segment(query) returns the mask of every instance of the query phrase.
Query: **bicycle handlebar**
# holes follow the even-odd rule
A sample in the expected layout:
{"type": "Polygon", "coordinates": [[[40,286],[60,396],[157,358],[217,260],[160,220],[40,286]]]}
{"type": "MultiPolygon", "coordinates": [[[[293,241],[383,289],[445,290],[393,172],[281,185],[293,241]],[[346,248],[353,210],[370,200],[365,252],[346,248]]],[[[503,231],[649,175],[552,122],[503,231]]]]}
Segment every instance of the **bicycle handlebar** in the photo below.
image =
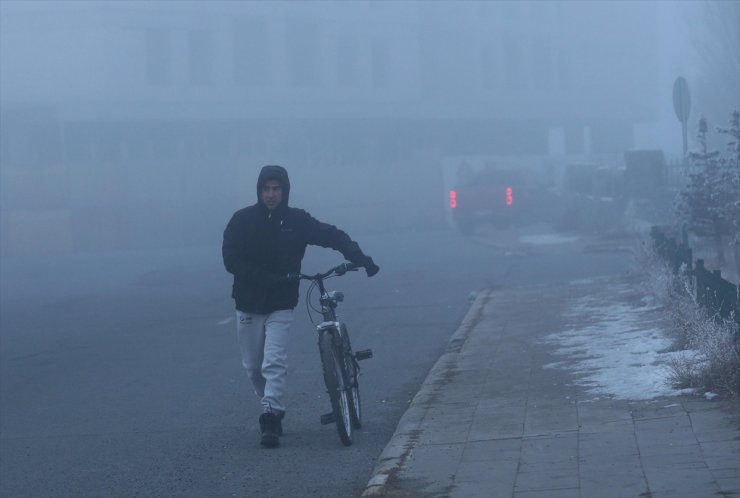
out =
{"type": "Polygon", "coordinates": [[[322,280],[332,275],[342,276],[349,271],[357,271],[362,266],[351,263],[346,262],[332,268],[326,272],[313,275],[300,274],[300,279],[310,280],[313,281],[322,280]]]}

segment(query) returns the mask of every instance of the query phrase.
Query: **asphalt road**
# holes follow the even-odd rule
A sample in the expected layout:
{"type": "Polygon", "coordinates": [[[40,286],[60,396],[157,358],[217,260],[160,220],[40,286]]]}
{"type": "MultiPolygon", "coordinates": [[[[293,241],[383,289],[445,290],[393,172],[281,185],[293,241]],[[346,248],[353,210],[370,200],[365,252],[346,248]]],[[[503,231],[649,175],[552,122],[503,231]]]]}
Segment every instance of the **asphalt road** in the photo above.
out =
{"type": "MultiPolygon", "coordinates": [[[[631,259],[627,253],[579,243],[549,246],[517,244],[515,233],[490,233],[467,239],[449,231],[365,235],[353,234],[383,270],[371,280],[358,272],[329,282],[347,294],[339,314],[348,323],[355,349],[372,348],[376,357],[363,363],[361,386],[365,424],[350,448],[341,445],[334,426],[320,426],[319,416],[330,409],[323,387],[315,334],[303,303],[297,308],[290,353],[288,408],[281,448],[270,450],[259,447],[258,405],[239,362],[229,276],[223,271],[219,247],[169,251],[162,250],[3,261],[0,302],[0,495],[17,497],[92,496],[289,496],[342,497],[360,495],[377,459],[419,386],[468,309],[470,292],[489,286],[510,286],[585,278],[624,271],[631,259]]],[[[317,272],[341,261],[339,253],[311,247],[304,263],[304,272],[317,272]]]]}

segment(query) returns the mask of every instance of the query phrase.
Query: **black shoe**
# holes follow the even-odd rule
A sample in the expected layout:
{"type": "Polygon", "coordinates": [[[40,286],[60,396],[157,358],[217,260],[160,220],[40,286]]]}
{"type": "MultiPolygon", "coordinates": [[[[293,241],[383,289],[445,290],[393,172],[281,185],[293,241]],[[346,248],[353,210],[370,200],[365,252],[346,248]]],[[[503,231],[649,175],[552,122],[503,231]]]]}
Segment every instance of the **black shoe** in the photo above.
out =
{"type": "Polygon", "coordinates": [[[276,411],[277,419],[277,432],[278,436],[283,436],[283,432],[282,421],[283,420],[285,416],[285,412],[283,411],[276,411]]]}
{"type": "Polygon", "coordinates": [[[265,412],[260,416],[259,420],[261,431],[261,445],[269,448],[276,447],[279,445],[278,431],[280,427],[280,420],[276,414],[269,412],[265,412]]]}

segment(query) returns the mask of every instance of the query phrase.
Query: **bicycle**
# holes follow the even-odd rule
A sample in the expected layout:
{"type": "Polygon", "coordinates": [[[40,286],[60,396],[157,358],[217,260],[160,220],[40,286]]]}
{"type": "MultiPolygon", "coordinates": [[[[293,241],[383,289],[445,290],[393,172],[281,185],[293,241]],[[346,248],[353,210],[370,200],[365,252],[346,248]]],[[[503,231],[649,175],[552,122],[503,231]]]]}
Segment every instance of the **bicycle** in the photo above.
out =
{"type": "Polygon", "coordinates": [[[299,274],[300,279],[311,281],[306,297],[306,301],[309,317],[316,327],[318,334],[318,344],[323,373],[324,382],[330,399],[332,411],[321,416],[322,425],[335,423],[342,443],[347,447],[353,443],[352,430],[361,428],[362,422],[361,403],[358,378],[360,374],[359,362],[373,357],[371,349],[353,352],[346,325],[337,319],[336,310],[338,304],[344,300],[344,294],[339,291],[326,291],[324,280],[337,276],[341,276],[350,271],[356,271],[361,267],[348,263],[343,263],[323,273],[312,275],[299,274]],[[315,289],[319,290],[320,310],[311,306],[311,296],[315,289]],[[313,321],[311,310],[321,314],[324,320],[317,325],[313,321]]]}

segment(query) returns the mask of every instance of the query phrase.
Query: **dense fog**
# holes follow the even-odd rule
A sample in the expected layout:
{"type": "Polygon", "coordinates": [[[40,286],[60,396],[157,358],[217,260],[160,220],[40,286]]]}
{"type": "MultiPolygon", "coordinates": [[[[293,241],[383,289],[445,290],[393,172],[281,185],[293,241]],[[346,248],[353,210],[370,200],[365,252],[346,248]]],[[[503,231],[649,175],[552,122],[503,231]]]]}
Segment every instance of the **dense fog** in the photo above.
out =
{"type": "Polygon", "coordinates": [[[671,88],[676,77],[685,76],[693,93],[690,134],[700,112],[720,124],[738,103],[738,2],[494,2],[348,2],[342,1],[274,2],[4,1],[0,3],[0,66],[2,218],[2,257],[161,247],[218,246],[224,225],[233,211],[256,201],[255,177],[263,164],[285,165],[292,179],[291,203],[354,233],[446,227],[449,223],[447,193],[464,163],[476,168],[494,165],[525,170],[532,182],[562,190],[566,165],[583,163],[622,168],[626,151],[637,149],[663,150],[668,159],[681,158],[681,125],[673,114],[671,88]]]}
{"type": "MultiPolygon", "coordinates": [[[[626,496],[730,496],[738,485],[737,399],[703,399],[700,382],[732,387],[732,353],[728,323],[703,315],[692,296],[673,292],[679,282],[729,313],[728,301],[695,280],[674,276],[641,236],[655,224],[666,224],[689,165],[683,160],[683,128],[673,107],[676,80],[691,150],[696,148],[696,121],[704,114],[712,131],[740,107],[740,0],[578,0],[574,1],[354,0],[0,0],[0,497],[232,496],[291,497],[409,496],[603,496],[605,489],[626,496]],[[231,225],[223,252],[224,229],[235,211],[258,202],[257,177],[263,165],[284,165],[291,178],[290,204],[346,231],[363,251],[332,230],[321,230],[296,212],[282,217],[255,208],[231,225]],[[295,276],[334,269],[345,257],[365,267],[327,280],[325,289],[295,276]],[[306,248],[307,239],[343,249],[306,248]]],[[[673,269],[703,255],[694,243],[677,249],[673,269]]],[[[697,188],[694,205],[703,208],[706,190],[697,188]]]]}

